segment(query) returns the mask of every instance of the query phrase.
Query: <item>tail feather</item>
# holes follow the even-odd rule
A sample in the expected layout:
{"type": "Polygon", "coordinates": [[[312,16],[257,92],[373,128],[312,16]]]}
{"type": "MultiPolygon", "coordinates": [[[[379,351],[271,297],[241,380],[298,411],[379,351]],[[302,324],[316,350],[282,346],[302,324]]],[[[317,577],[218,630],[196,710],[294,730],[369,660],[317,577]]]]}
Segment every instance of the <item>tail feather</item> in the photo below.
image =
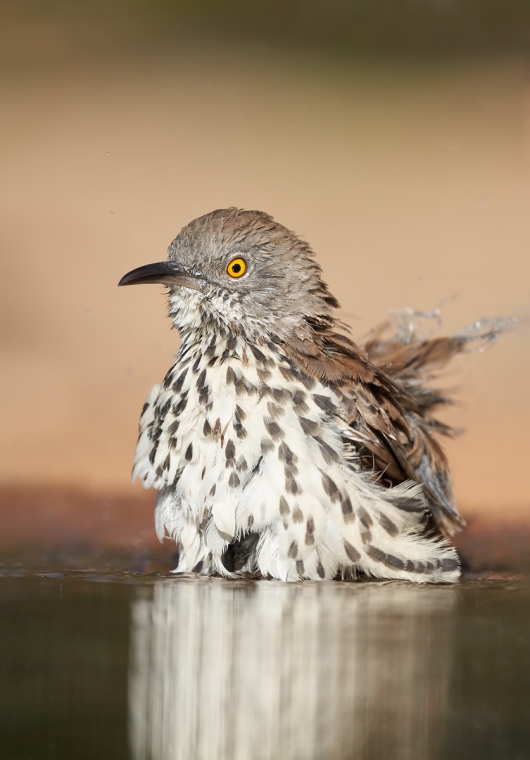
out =
{"type": "Polygon", "coordinates": [[[454,403],[450,391],[430,385],[454,357],[461,353],[483,349],[497,340],[500,334],[519,322],[518,317],[496,317],[479,320],[451,336],[428,335],[424,328],[425,320],[435,320],[436,326],[440,326],[440,310],[430,313],[416,312],[410,309],[394,312],[392,321],[382,324],[372,332],[363,347],[365,356],[389,376],[397,388],[402,390],[405,404],[407,398],[413,399],[414,407],[406,415],[411,444],[402,448],[387,439],[387,444],[407,476],[423,484],[436,525],[446,535],[452,535],[464,526],[465,522],[458,513],[452,491],[452,483],[446,459],[438,440],[440,435],[453,436],[461,431],[435,418],[435,412],[442,406],[454,403]]]}
{"type": "MultiPolygon", "coordinates": [[[[422,326],[426,320],[435,320],[438,327],[440,323],[440,310],[426,313],[406,309],[393,312],[393,320],[382,323],[371,332],[363,347],[364,353],[371,362],[382,369],[395,381],[403,385],[408,392],[413,396],[425,414],[442,405],[452,403],[452,399],[447,392],[427,385],[433,379],[443,370],[456,355],[474,350],[482,350],[488,345],[494,344],[501,334],[518,323],[520,318],[503,316],[485,318],[477,321],[451,336],[427,336],[422,326]]],[[[438,428],[437,432],[450,433],[450,427],[436,421],[433,425],[438,428]]]]}

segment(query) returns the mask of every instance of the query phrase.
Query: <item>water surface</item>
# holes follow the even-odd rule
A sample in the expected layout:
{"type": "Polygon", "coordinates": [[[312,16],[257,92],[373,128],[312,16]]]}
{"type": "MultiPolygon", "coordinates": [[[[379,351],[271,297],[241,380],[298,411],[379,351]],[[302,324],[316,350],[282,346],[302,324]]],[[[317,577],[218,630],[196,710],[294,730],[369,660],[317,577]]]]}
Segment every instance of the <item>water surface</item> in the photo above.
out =
{"type": "Polygon", "coordinates": [[[90,572],[36,574],[18,569],[4,572],[0,580],[1,649],[0,726],[4,759],[15,760],[89,759],[178,760],[353,759],[529,758],[530,754],[530,596],[526,580],[505,574],[471,578],[456,587],[421,587],[394,582],[328,583],[225,582],[221,580],[90,572]]]}

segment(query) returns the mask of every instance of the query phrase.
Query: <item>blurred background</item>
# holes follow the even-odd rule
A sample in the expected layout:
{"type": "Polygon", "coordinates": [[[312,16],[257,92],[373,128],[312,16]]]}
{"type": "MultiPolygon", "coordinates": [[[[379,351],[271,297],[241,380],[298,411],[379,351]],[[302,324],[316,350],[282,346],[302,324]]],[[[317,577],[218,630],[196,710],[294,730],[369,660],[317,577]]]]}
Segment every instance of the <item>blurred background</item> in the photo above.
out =
{"type": "MultiPolygon", "coordinates": [[[[522,0],[387,0],[269,1],[114,0],[68,3],[62,0],[4,0],[0,9],[1,175],[1,309],[0,551],[16,554],[29,547],[44,559],[56,552],[133,552],[149,561],[155,546],[152,511],[155,496],[129,484],[138,418],[147,391],[163,378],[178,347],[178,334],[170,329],[162,287],[117,289],[119,277],[134,267],[164,258],[168,244],[186,222],[215,208],[233,205],[265,210],[311,243],[355,336],[362,337],[393,308],[441,309],[444,332],[456,330],[484,316],[528,313],[530,305],[530,5],[522,0]]],[[[458,501],[474,535],[509,535],[526,548],[530,498],[527,476],[530,432],[529,380],[530,342],[528,328],[522,325],[485,352],[464,357],[450,370],[445,383],[457,389],[458,404],[445,418],[467,432],[448,445],[458,501]]]]}

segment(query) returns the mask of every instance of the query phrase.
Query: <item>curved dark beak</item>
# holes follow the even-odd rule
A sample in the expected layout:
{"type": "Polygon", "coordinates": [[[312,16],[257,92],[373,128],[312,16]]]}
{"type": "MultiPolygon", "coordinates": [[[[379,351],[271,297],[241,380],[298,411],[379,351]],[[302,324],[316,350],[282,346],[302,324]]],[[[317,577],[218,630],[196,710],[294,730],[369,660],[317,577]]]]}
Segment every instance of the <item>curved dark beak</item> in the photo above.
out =
{"type": "Polygon", "coordinates": [[[119,282],[117,286],[122,286],[134,284],[142,284],[146,283],[183,286],[195,289],[200,289],[196,277],[188,274],[170,262],[166,261],[146,265],[135,269],[124,275],[119,282]]]}

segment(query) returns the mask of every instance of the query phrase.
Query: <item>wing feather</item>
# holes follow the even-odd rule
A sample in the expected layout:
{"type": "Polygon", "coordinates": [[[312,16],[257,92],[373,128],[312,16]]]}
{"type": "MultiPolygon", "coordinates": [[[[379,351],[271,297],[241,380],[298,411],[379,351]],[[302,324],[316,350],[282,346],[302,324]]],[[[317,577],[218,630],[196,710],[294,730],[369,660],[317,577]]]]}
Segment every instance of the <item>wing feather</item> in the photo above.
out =
{"type": "Polygon", "coordinates": [[[330,319],[311,323],[312,340],[294,340],[285,345],[285,351],[292,361],[323,383],[335,385],[342,395],[342,412],[351,429],[361,461],[366,469],[373,471],[382,482],[390,487],[409,479],[422,485],[434,522],[442,533],[452,535],[464,526],[465,522],[458,512],[452,490],[452,481],[446,457],[439,439],[441,435],[452,435],[455,431],[433,415],[440,406],[451,403],[451,398],[444,392],[428,384],[457,354],[467,351],[473,345],[482,345],[495,339],[511,320],[501,319],[485,320],[453,336],[420,337],[414,329],[393,330],[388,322],[373,331],[363,346],[358,346],[349,337],[337,332],[335,323],[330,319]]]}

